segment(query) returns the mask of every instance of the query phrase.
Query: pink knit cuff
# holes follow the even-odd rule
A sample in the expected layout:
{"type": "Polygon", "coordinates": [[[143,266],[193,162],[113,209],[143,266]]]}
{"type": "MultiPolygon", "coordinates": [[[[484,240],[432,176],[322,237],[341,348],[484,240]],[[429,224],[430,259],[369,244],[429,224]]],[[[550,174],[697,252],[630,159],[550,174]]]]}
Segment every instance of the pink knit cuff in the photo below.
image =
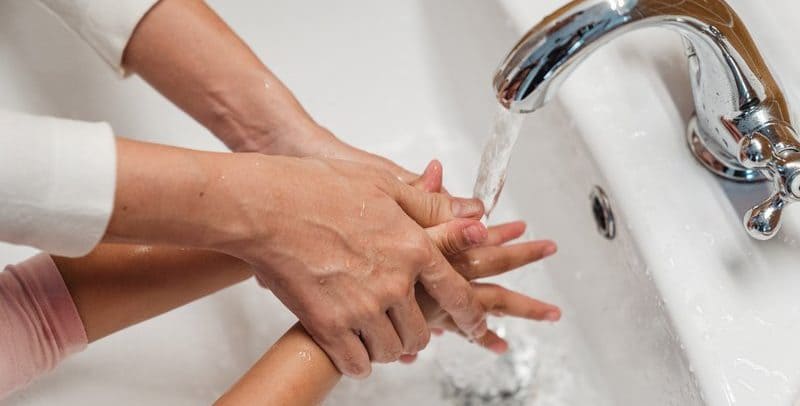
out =
{"type": "Polygon", "coordinates": [[[39,376],[51,370],[68,356],[85,348],[88,341],[80,316],[62,277],[49,255],[39,254],[19,264],[7,267],[0,275],[0,400],[11,392],[26,385],[39,376]]]}

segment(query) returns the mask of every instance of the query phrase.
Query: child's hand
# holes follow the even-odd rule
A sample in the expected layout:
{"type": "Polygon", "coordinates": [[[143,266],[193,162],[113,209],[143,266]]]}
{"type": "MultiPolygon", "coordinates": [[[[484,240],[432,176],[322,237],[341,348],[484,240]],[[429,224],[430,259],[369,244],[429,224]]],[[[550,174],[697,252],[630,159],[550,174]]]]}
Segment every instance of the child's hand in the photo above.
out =
{"type": "MultiPolygon", "coordinates": [[[[469,281],[502,274],[552,255],[556,252],[556,245],[550,241],[534,241],[508,245],[503,245],[518,238],[524,233],[525,224],[521,222],[514,222],[489,228],[489,237],[483,246],[446,256],[454,267],[469,281]]],[[[487,312],[496,316],[510,316],[537,320],[556,321],[560,319],[561,313],[559,308],[494,284],[472,282],[474,293],[487,312]]],[[[423,289],[417,289],[417,299],[431,327],[443,329],[460,333],[446,313],[439,309],[423,289]]],[[[491,331],[478,340],[479,344],[495,352],[502,353],[507,349],[507,343],[491,331]]],[[[430,235],[438,243],[443,242],[442,235],[430,235]]]]}
{"type": "MultiPolygon", "coordinates": [[[[448,261],[469,281],[502,274],[556,253],[556,245],[550,241],[535,241],[508,245],[504,244],[520,237],[524,233],[525,225],[522,221],[489,227],[489,237],[483,246],[458,253],[447,255],[448,261]]],[[[474,294],[487,312],[499,317],[506,316],[519,317],[533,320],[556,321],[560,319],[561,313],[559,308],[494,284],[472,282],[474,294]]],[[[431,328],[451,331],[463,335],[450,318],[422,288],[418,286],[416,293],[417,300],[431,328]]],[[[503,353],[509,348],[506,341],[490,330],[482,337],[475,342],[496,353],[503,353]]],[[[439,230],[430,229],[429,233],[443,251],[447,249],[443,245],[447,241],[446,230],[443,228],[439,230]]],[[[403,355],[401,362],[413,362],[417,355],[403,355]]]]}
{"type": "MultiPolygon", "coordinates": [[[[522,222],[516,222],[490,227],[486,241],[479,247],[470,249],[458,246],[459,233],[471,224],[469,220],[458,220],[426,230],[451,264],[468,281],[499,275],[552,255],[557,251],[556,244],[550,241],[536,241],[505,245],[523,235],[526,225],[522,222]]],[[[494,284],[472,282],[473,292],[486,311],[496,316],[506,316],[519,317],[535,320],[558,321],[562,313],[558,307],[537,300],[494,284]]],[[[463,335],[446,313],[439,308],[433,300],[420,285],[415,290],[418,302],[433,331],[449,330],[463,335]]],[[[421,177],[411,184],[418,188],[430,192],[440,192],[442,183],[442,171],[441,164],[434,160],[428,167],[421,177]]],[[[497,353],[505,352],[508,347],[507,342],[490,330],[486,335],[477,340],[479,344],[497,353]]],[[[400,360],[404,362],[413,362],[417,355],[403,355],[400,360]]]]}

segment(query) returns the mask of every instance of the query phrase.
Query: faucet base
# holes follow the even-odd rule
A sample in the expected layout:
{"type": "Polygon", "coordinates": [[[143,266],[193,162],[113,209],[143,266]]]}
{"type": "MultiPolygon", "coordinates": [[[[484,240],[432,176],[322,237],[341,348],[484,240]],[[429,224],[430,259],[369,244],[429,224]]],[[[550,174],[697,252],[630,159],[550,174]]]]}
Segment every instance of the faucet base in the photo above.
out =
{"type": "Polygon", "coordinates": [[[700,127],[698,125],[697,118],[694,114],[689,122],[687,130],[687,139],[691,152],[700,163],[710,171],[715,174],[726,179],[738,182],[751,183],[767,181],[767,179],[759,170],[746,168],[741,165],[736,158],[732,158],[726,157],[721,146],[712,138],[704,135],[700,127]]]}

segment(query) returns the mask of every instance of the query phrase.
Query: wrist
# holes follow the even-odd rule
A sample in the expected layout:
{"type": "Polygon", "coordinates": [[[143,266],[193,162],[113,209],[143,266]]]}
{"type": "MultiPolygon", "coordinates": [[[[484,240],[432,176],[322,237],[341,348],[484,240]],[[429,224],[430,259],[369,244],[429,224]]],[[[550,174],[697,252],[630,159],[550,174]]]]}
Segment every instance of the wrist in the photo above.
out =
{"type": "Polygon", "coordinates": [[[228,146],[233,152],[257,152],[271,155],[306,156],[305,148],[316,135],[318,126],[287,88],[269,73],[259,69],[251,69],[246,72],[237,72],[237,81],[222,81],[203,91],[203,96],[206,106],[201,117],[197,117],[201,123],[228,146]]]}
{"type": "Polygon", "coordinates": [[[241,174],[243,166],[255,166],[251,163],[258,155],[246,154],[211,153],[118,139],[117,144],[118,157],[117,180],[114,208],[104,241],[111,242],[170,245],[191,248],[215,249],[242,234],[249,225],[236,207],[244,195],[240,192],[252,175],[248,173],[241,174]]]}

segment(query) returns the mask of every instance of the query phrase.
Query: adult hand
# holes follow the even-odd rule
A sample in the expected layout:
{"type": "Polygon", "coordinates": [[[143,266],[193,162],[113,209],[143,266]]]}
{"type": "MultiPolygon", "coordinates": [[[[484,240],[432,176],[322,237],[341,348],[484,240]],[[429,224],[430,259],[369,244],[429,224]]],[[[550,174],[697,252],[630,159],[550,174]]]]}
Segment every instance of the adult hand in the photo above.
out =
{"type": "Polygon", "coordinates": [[[405,353],[416,353],[428,343],[428,328],[416,302],[414,285],[417,281],[469,336],[481,337],[485,332],[484,311],[477,302],[469,285],[449,264],[423,228],[437,225],[457,218],[461,228],[450,244],[473,246],[480,245],[487,236],[485,227],[478,220],[483,214],[481,203],[473,199],[459,199],[440,194],[422,192],[400,181],[394,175],[367,165],[335,160],[262,157],[257,172],[269,174],[262,190],[248,190],[249,198],[238,207],[250,225],[218,248],[253,264],[260,278],[299,318],[301,322],[343,373],[360,378],[370,372],[370,361],[392,362],[405,353]]]}
{"type": "MultiPolygon", "coordinates": [[[[376,167],[389,172],[399,179],[406,183],[411,183],[419,179],[420,175],[414,173],[404,168],[390,160],[381,156],[373,154],[350,145],[339,139],[331,132],[325,128],[320,126],[315,123],[306,124],[304,132],[308,134],[304,139],[304,146],[297,146],[302,149],[304,155],[322,158],[330,158],[362,163],[376,167]]],[[[289,142],[300,139],[298,137],[294,138],[284,137],[289,142]]],[[[266,154],[270,151],[264,151],[266,154]]]]}

